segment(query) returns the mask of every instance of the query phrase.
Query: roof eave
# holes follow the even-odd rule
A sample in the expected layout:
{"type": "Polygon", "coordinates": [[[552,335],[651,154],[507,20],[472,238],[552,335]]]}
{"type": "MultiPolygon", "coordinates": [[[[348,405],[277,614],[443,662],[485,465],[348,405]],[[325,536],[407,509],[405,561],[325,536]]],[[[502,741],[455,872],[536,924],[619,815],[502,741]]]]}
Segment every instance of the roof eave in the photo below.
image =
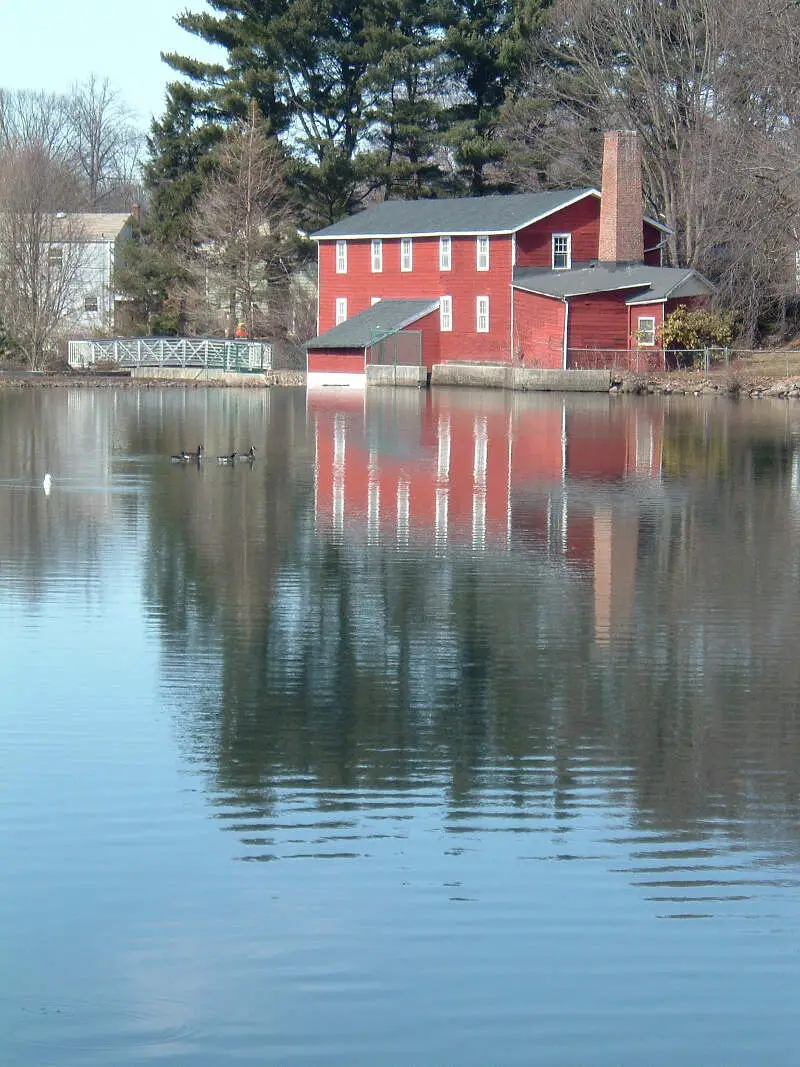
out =
{"type": "Polygon", "coordinates": [[[649,216],[644,216],[644,221],[663,232],[667,234],[671,234],[675,232],[671,227],[649,216]]]}
{"type": "Polygon", "coordinates": [[[621,285],[610,288],[604,288],[592,289],[576,292],[566,292],[562,294],[553,293],[531,288],[517,282],[512,282],[512,288],[514,288],[559,300],[569,299],[582,296],[588,296],[603,293],[609,293],[620,292],[632,289],[640,289],[651,284],[648,282],[629,283],[625,285],[621,285]]]}
{"type": "MultiPolygon", "coordinates": [[[[373,343],[398,332],[436,310],[440,304],[440,300],[436,299],[417,312],[402,321],[393,327],[381,330],[376,330],[375,336],[365,343],[355,342],[349,344],[331,344],[331,348],[354,349],[366,348],[373,343]]],[[[326,334],[339,328],[336,326],[306,343],[307,350],[313,342],[324,338],[326,334]]]]}

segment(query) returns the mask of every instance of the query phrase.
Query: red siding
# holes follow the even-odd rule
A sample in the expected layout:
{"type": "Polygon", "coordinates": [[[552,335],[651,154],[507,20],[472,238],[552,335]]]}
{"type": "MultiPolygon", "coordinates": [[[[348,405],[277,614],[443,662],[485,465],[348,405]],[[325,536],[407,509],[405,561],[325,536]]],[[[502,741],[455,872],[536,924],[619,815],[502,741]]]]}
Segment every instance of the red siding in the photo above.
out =
{"type": "Polygon", "coordinates": [[[655,302],[648,304],[633,305],[629,307],[629,345],[632,350],[636,350],[630,365],[638,371],[658,371],[664,369],[664,359],[659,332],[664,316],[664,303],[655,302]],[[656,346],[639,346],[638,341],[639,320],[642,316],[655,318],[656,336],[656,346]]]}
{"type": "Polygon", "coordinates": [[[438,309],[434,312],[430,313],[408,327],[409,332],[418,330],[422,332],[422,356],[424,365],[429,369],[440,360],[440,346],[439,313],[438,309]]]}
{"type": "Polygon", "coordinates": [[[647,265],[658,266],[662,265],[662,254],[661,243],[665,238],[665,234],[647,222],[643,222],[644,247],[645,251],[644,260],[647,265]]]}
{"type": "Polygon", "coordinates": [[[563,365],[564,305],[562,301],[521,290],[514,289],[514,352],[526,366],[560,369],[563,365]]]}
{"type": "MultiPolygon", "coordinates": [[[[575,263],[588,261],[598,258],[600,201],[596,196],[589,196],[584,199],[519,232],[517,236],[517,266],[551,267],[551,241],[553,233],[572,233],[572,259],[575,263]]],[[[664,236],[662,232],[647,222],[643,222],[643,233],[645,253],[644,260],[647,265],[661,265],[661,250],[659,246],[664,236]]]]}
{"type": "Polygon", "coordinates": [[[452,297],[453,331],[441,334],[438,359],[508,360],[510,356],[510,295],[512,242],[510,236],[490,236],[490,271],[477,272],[476,237],[453,237],[451,245],[452,271],[439,271],[439,237],[413,238],[413,271],[404,273],[400,271],[400,239],[384,239],[382,245],[383,271],[371,273],[371,240],[348,240],[348,272],[336,275],[336,241],[320,241],[319,334],[335,326],[336,298],[347,298],[348,318],[370,307],[373,296],[387,299],[452,297]],[[476,300],[478,296],[488,296],[490,301],[489,334],[477,333],[476,300]]]}
{"type": "Polygon", "coordinates": [[[627,293],[623,291],[612,293],[599,293],[571,298],[569,302],[568,345],[570,349],[628,349],[628,309],[625,302],[627,293]]]}
{"type": "Polygon", "coordinates": [[[518,232],[516,238],[516,266],[552,267],[552,234],[557,233],[572,233],[572,259],[574,263],[597,258],[599,233],[600,199],[592,194],[580,201],[518,232]]]}
{"type": "Polygon", "coordinates": [[[363,374],[365,370],[364,350],[333,349],[329,350],[316,349],[308,352],[307,370],[314,373],[323,372],[334,372],[356,374],[363,374]]]}
{"type": "Polygon", "coordinates": [[[637,347],[639,325],[638,320],[642,317],[651,317],[655,319],[657,343],[658,345],[658,332],[663,322],[663,303],[655,302],[650,304],[638,304],[629,306],[629,328],[630,346],[633,348],[637,347]]]}

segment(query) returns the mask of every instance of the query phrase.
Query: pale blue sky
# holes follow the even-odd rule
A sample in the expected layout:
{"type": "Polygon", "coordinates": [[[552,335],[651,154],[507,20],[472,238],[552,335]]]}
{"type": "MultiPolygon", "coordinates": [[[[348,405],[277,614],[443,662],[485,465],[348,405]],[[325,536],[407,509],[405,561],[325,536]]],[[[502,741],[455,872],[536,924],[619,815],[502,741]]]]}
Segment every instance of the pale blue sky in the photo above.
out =
{"type": "Polygon", "coordinates": [[[137,114],[139,124],[148,128],[152,114],[162,114],[165,85],[175,75],[160,59],[160,52],[176,51],[202,58],[225,54],[207,46],[175,25],[174,16],[185,9],[199,11],[205,7],[203,0],[136,0],[129,7],[97,0],[0,0],[0,87],[11,89],[44,89],[48,91],[66,91],[73,82],[83,80],[93,73],[101,79],[107,76],[124,100],[137,114]]]}

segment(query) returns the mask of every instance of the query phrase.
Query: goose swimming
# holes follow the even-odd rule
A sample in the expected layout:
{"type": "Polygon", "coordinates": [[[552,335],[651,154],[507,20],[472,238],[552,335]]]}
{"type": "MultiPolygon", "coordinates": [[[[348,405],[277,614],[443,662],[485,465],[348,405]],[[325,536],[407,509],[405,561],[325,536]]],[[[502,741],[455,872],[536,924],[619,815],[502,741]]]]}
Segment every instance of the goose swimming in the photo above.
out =
{"type": "Polygon", "coordinates": [[[223,464],[234,464],[237,458],[237,453],[238,452],[234,451],[228,455],[222,455],[217,457],[218,463],[223,464]]]}
{"type": "Polygon", "coordinates": [[[196,452],[187,452],[186,450],[182,450],[178,453],[170,457],[172,462],[179,463],[184,463],[192,461],[201,461],[204,457],[205,454],[203,444],[198,444],[196,452]]]}

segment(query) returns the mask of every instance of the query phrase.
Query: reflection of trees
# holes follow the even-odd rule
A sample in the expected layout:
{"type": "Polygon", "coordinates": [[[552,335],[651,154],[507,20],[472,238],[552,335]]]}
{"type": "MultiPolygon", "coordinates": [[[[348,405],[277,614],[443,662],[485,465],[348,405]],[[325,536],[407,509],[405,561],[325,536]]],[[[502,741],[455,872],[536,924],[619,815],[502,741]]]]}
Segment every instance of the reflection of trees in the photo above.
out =
{"type": "MultiPolygon", "coordinates": [[[[731,476],[708,479],[696,451],[691,472],[675,468],[665,483],[681,478],[683,492],[660,499],[626,496],[624,487],[603,498],[612,530],[635,509],[638,529],[631,626],[596,643],[591,568],[529,545],[478,554],[463,546],[437,554],[327,540],[314,532],[310,465],[273,408],[263,444],[271,457],[255,483],[220,503],[220,486],[191,471],[166,472],[154,505],[151,589],[170,642],[187,640],[187,658],[215,665],[213,693],[198,712],[193,741],[214,768],[221,793],[250,809],[267,803],[274,785],[310,777],[320,789],[447,787],[455,807],[487,785],[515,796],[519,804],[545,804],[565,814],[587,761],[598,770],[598,788],[632,802],[643,824],[696,831],[718,818],[747,820],[769,800],[778,819],[795,805],[800,785],[800,729],[793,704],[800,677],[793,630],[800,590],[785,451],[786,426],[766,421],[748,436],[747,416],[712,411],[710,432],[726,442],[721,452],[708,451],[708,463],[731,476]]],[[[667,418],[666,437],[707,433],[696,415],[682,411],[667,418]]]]}
{"type": "Polygon", "coordinates": [[[42,597],[44,585],[56,570],[73,575],[86,575],[87,584],[100,589],[103,578],[98,565],[112,523],[132,525],[136,520],[136,504],[112,493],[111,458],[116,432],[113,396],[105,391],[30,389],[0,389],[0,542],[4,574],[14,571],[14,585],[33,601],[42,597]],[[52,472],[55,489],[48,499],[41,490],[44,472],[52,472]]]}

